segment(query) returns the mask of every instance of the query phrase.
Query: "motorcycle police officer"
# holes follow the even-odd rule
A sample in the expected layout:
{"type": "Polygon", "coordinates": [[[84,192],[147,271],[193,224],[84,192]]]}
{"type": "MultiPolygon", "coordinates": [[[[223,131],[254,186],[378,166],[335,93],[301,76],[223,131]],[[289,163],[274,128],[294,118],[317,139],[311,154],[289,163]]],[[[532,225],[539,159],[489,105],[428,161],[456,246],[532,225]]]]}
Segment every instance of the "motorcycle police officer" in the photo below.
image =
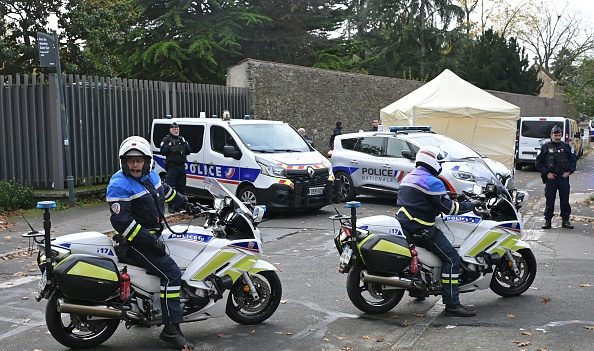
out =
{"type": "Polygon", "coordinates": [[[476,315],[475,311],[460,304],[458,286],[460,257],[455,249],[440,229],[435,226],[435,217],[441,213],[454,215],[472,210],[478,204],[470,201],[460,202],[450,199],[446,192],[446,188],[443,182],[437,176],[441,171],[441,165],[439,161],[443,158],[438,147],[428,146],[420,149],[415,156],[416,168],[404,177],[401,183],[397,197],[397,204],[398,210],[396,215],[408,240],[412,240],[417,245],[425,248],[439,257],[442,262],[441,278],[443,303],[446,305],[445,316],[471,317],[476,315]]]}
{"type": "Polygon", "coordinates": [[[537,156],[535,166],[541,173],[542,180],[545,185],[545,192],[546,204],[544,213],[545,223],[541,229],[550,229],[554,210],[554,205],[557,191],[559,192],[560,204],[560,213],[562,220],[562,228],[573,229],[574,227],[569,220],[571,209],[569,202],[569,196],[570,190],[569,177],[576,169],[576,156],[572,151],[570,146],[566,143],[561,141],[562,136],[562,132],[560,127],[556,125],[551,129],[551,141],[542,145],[540,152],[537,156]]]}
{"type": "Polygon", "coordinates": [[[179,135],[180,131],[179,125],[174,121],[170,126],[170,133],[164,137],[161,143],[160,148],[161,153],[166,157],[165,163],[165,167],[167,171],[167,176],[166,180],[167,184],[175,189],[180,193],[185,194],[186,180],[186,175],[185,164],[187,160],[187,155],[192,151],[187,141],[179,135]]]}
{"type": "Polygon", "coordinates": [[[164,212],[164,203],[169,201],[192,212],[192,206],[184,195],[177,193],[175,189],[161,182],[157,173],[151,170],[152,152],[148,141],[138,136],[133,136],[124,140],[120,146],[119,153],[121,169],[111,177],[107,190],[106,197],[111,213],[110,221],[117,233],[114,238],[117,244],[116,251],[121,262],[127,262],[144,267],[149,273],[159,276],[161,281],[161,292],[160,296],[163,321],[165,325],[159,338],[179,350],[181,348],[192,349],[193,345],[186,340],[179,327],[182,317],[180,301],[181,271],[173,259],[167,254],[165,244],[159,237],[163,228],[164,212]]]}

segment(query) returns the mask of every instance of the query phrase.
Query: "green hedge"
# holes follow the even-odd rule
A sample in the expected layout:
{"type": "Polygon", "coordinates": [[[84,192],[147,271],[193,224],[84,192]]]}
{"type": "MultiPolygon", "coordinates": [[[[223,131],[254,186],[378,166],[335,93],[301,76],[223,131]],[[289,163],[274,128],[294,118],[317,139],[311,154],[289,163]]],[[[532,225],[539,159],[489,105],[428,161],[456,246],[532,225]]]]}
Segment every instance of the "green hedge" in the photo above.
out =
{"type": "Polygon", "coordinates": [[[7,181],[0,181],[0,212],[13,211],[19,209],[28,209],[33,207],[35,203],[33,197],[32,190],[29,188],[18,183],[13,180],[7,181]]]}

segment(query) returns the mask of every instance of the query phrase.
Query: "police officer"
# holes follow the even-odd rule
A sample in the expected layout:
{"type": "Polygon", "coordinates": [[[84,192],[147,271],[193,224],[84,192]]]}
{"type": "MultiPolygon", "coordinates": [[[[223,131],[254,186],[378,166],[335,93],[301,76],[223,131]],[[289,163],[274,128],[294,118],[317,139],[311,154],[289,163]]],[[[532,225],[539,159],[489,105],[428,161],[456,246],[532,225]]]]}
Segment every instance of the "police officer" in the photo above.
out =
{"type": "Polygon", "coordinates": [[[342,123],[341,121],[337,121],[336,123],[336,127],[334,128],[329,140],[329,150],[333,150],[334,146],[334,140],[337,135],[341,135],[342,133],[342,123]]]}
{"type": "Polygon", "coordinates": [[[542,180],[545,185],[545,192],[546,204],[544,213],[545,223],[541,229],[550,229],[552,220],[556,195],[557,191],[559,192],[562,228],[573,229],[574,227],[569,220],[571,209],[569,202],[569,195],[570,191],[569,176],[576,170],[576,156],[572,151],[569,145],[561,141],[562,136],[562,132],[560,127],[556,125],[551,129],[551,141],[542,145],[539,155],[537,156],[535,166],[541,173],[542,180]]]}
{"type": "Polygon", "coordinates": [[[180,193],[185,194],[186,180],[186,175],[185,164],[187,160],[187,156],[191,151],[189,144],[184,138],[180,136],[180,130],[179,126],[175,121],[170,125],[169,134],[163,138],[160,148],[161,153],[166,157],[165,163],[167,172],[166,183],[180,193]]]}
{"type": "Polygon", "coordinates": [[[446,192],[445,184],[437,176],[441,171],[441,164],[439,160],[443,158],[438,147],[428,146],[420,149],[416,155],[416,169],[405,176],[401,182],[397,198],[397,204],[398,210],[396,215],[409,241],[411,240],[417,245],[425,248],[439,257],[442,262],[441,277],[443,302],[446,306],[445,311],[446,316],[469,317],[476,315],[475,311],[460,304],[458,287],[460,256],[441,230],[435,226],[435,217],[441,213],[454,215],[467,212],[471,210],[481,202],[466,201],[461,203],[450,199],[446,192]]]}
{"type": "Polygon", "coordinates": [[[171,202],[192,212],[192,205],[187,202],[187,198],[166,184],[162,183],[157,173],[151,170],[152,154],[148,141],[138,136],[133,136],[124,140],[120,146],[119,153],[121,169],[111,177],[106,194],[111,213],[110,221],[117,233],[114,238],[117,244],[116,251],[120,260],[130,262],[143,267],[150,273],[160,277],[161,285],[160,299],[164,328],[159,338],[179,350],[184,347],[191,350],[194,346],[186,340],[179,327],[182,317],[180,302],[181,271],[173,259],[167,254],[165,244],[159,237],[163,228],[164,210],[164,202],[171,202]]]}

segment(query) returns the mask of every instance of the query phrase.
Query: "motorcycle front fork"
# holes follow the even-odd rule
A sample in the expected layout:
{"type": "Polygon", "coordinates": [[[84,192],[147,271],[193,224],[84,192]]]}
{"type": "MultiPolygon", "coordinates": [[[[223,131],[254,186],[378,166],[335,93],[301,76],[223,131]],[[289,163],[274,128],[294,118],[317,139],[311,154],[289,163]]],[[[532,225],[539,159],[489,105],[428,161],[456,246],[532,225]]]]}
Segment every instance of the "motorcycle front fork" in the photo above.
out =
{"type": "Polygon", "coordinates": [[[246,272],[244,272],[242,276],[245,283],[249,287],[252,297],[255,301],[259,300],[259,296],[255,287],[248,273],[246,272]]]}
{"type": "Polygon", "coordinates": [[[505,252],[505,254],[508,260],[508,265],[509,267],[509,262],[511,262],[511,268],[517,277],[520,273],[520,271],[518,267],[515,259],[510,250],[506,249],[505,252]]]}

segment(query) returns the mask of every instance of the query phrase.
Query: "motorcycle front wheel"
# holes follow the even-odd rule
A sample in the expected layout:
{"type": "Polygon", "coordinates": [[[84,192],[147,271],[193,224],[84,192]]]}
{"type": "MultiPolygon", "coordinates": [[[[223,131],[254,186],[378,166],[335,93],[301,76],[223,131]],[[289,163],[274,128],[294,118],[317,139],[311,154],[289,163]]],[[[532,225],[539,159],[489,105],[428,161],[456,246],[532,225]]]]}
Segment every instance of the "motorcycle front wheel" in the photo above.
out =
{"type": "Polygon", "coordinates": [[[366,283],[361,280],[361,266],[355,262],[347,277],[346,287],[349,298],[355,307],[364,312],[370,314],[379,314],[388,312],[392,309],[399,303],[403,296],[405,291],[404,289],[397,289],[383,290],[381,284],[373,283],[366,283]]]}
{"type": "Polygon", "coordinates": [[[535,258],[530,249],[523,249],[512,253],[515,262],[519,270],[519,275],[515,274],[511,266],[511,262],[503,255],[500,265],[496,267],[490,285],[490,289],[497,294],[504,297],[511,297],[518,296],[525,292],[531,285],[535,278],[537,267],[535,258]]]}
{"type": "Polygon", "coordinates": [[[244,282],[242,278],[238,279],[231,288],[226,307],[226,314],[234,321],[240,324],[249,325],[258,324],[266,320],[275,312],[279,305],[282,293],[282,288],[280,280],[275,271],[264,271],[250,276],[252,282],[256,289],[259,299],[255,301],[250,291],[250,287],[244,282]]]}
{"type": "Polygon", "coordinates": [[[80,349],[96,347],[110,338],[116,330],[119,324],[120,320],[112,319],[106,319],[88,320],[87,316],[75,314],[61,313],[57,311],[58,299],[63,296],[57,291],[51,295],[46,306],[46,322],[48,329],[53,337],[61,344],[72,349],[80,349]]]}

